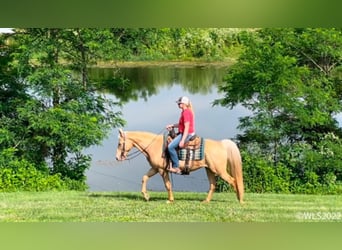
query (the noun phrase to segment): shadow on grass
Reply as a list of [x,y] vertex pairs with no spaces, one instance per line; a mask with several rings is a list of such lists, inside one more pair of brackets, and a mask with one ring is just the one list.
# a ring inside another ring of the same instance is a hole
[[118,192],[116,193],[91,193],[87,194],[88,197],[95,198],[114,198],[123,199],[134,200],[138,200],[142,199],[142,196],[138,193],[124,193]]
[[[145,201],[141,193],[137,192],[117,192],[109,193],[105,192],[101,193],[102,192],[97,192],[95,193],[88,193],[87,196],[91,198],[110,198],[122,200],[138,200]],[[180,201],[192,201],[201,202],[205,199],[207,194],[205,193],[175,192],[174,194],[175,202]],[[149,192],[150,197],[149,202],[154,201],[167,201],[168,197],[166,191],[165,193],[159,192]],[[225,200],[219,199],[215,199],[215,194],[212,201],[217,202],[227,202],[228,196]]]

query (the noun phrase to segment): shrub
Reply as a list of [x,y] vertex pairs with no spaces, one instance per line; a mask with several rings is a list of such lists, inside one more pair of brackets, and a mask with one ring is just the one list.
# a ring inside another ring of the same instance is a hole
[[264,159],[260,158],[249,161],[244,162],[244,176],[246,191],[249,192],[266,193],[264,192],[286,193],[290,193],[290,187],[291,171],[281,164],[277,166],[270,165],[270,163]]
[[0,191],[4,192],[23,191],[49,191],[56,190],[56,191],[73,189],[82,190],[86,188],[84,183],[75,181],[65,180],[61,179],[61,174],[57,174],[49,175],[48,171],[39,170],[35,168],[33,164],[24,159],[19,159],[14,157],[15,149],[9,149],[3,150],[0,154]]

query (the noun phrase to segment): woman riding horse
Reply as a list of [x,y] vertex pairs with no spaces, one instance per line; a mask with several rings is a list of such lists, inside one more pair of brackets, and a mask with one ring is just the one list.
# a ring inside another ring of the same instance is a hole
[[[210,185],[208,193],[204,202],[210,202],[216,186],[216,180],[215,176],[219,176],[231,185],[236,193],[240,203],[243,203],[244,187],[243,183],[242,164],[240,152],[236,144],[232,141],[227,139],[219,141],[209,139],[205,139],[204,159],[193,162],[190,171],[194,171],[204,167],[206,171]],[[174,199],[172,187],[167,169],[167,163],[163,155],[163,146],[164,140],[163,135],[146,132],[133,131],[125,132],[120,129],[119,132],[119,140],[116,154],[116,158],[119,162],[127,159],[129,151],[134,147],[144,154],[151,167],[142,179],[142,187],[141,191],[145,200],[149,200],[149,195],[147,192],[147,183],[148,179],[158,173],[160,174],[163,179],[165,187],[168,193],[168,201],[173,203]],[[185,166],[184,161],[180,161],[179,168],[183,170]]]
[[166,169],[170,172],[178,174],[181,174],[181,170],[179,168],[179,162],[178,155],[176,150],[179,146],[179,148],[183,148],[188,140],[195,135],[195,127],[194,114],[192,109],[192,105],[188,97],[184,96],[179,98],[176,102],[178,106],[182,111],[179,120],[178,124],[167,125],[166,129],[170,130],[174,128],[178,128],[178,134],[172,141],[168,146],[168,152],[173,166],[170,166]]

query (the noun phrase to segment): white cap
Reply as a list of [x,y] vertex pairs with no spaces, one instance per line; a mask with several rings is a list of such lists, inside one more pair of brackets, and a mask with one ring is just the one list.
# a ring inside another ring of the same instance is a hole
[[188,97],[185,96],[181,97],[175,102],[179,104],[180,103],[182,103],[188,105],[190,104],[190,101]]

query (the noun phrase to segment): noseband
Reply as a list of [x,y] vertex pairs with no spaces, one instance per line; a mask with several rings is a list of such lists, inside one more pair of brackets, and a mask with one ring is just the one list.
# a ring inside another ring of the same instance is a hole
[[[123,141],[121,149],[121,153],[120,155],[121,159],[126,160],[130,160],[136,157],[140,154],[142,153],[139,151],[134,152],[130,154],[128,154],[128,151],[126,149],[126,137],[124,133],[123,137]],[[127,152],[127,155],[124,154]]]
[[124,158],[125,156],[125,141],[124,141],[122,146],[121,153],[121,158]]

